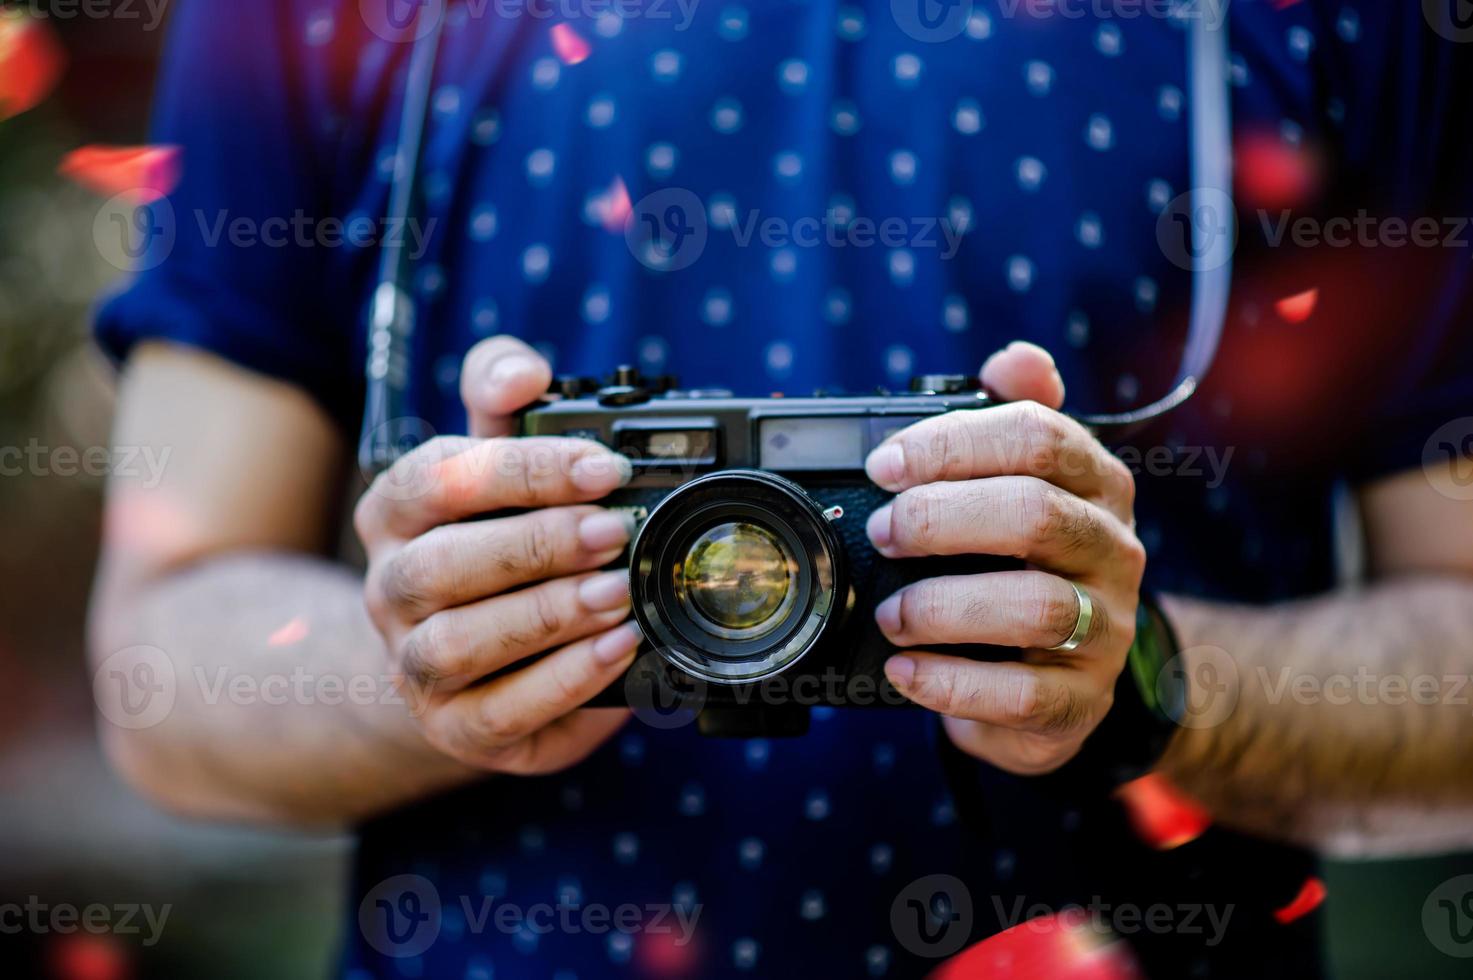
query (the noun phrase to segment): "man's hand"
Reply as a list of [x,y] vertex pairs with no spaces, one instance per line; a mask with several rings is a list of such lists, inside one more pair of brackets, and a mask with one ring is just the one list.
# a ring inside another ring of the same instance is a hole
[[[928,419],[897,434],[873,452],[866,463],[870,479],[899,496],[869,517],[868,534],[878,550],[888,557],[970,554],[1013,556],[1026,560],[1027,569],[933,579],[904,588],[877,607],[876,620],[890,641],[907,650],[886,662],[886,675],[907,698],[944,715],[947,732],[958,747],[1004,769],[1025,775],[1051,771],[1069,760],[1112,705],[1114,685],[1132,641],[1145,553],[1133,530],[1134,483],[1131,473],[1079,424],[1057,412],[1064,389],[1050,357],[1039,348],[1017,342],[991,358],[981,371],[986,388],[1011,404]],[[955,643],[985,643],[1022,648],[1022,662],[987,663],[908,648]],[[1095,613],[1087,637],[1070,653],[1048,650],[1070,638],[1080,612],[1072,581],[1090,595]]]
[[[633,660],[640,636],[628,618],[627,573],[595,571],[617,556],[629,540],[630,526],[623,517],[589,504],[628,482],[629,462],[587,439],[513,439],[512,413],[547,390],[551,369],[531,348],[509,337],[482,342],[466,356],[461,393],[470,417],[471,438],[437,438],[410,453],[378,478],[356,508],[355,525],[371,559],[365,586],[368,612],[390,647],[396,666],[423,696],[419,722],[429,742],[460,761],[490,771],[525,774],[554,771],[577,762],[613,733],[628,716],[622,709],[578,709],[620,676]],[[475,522],[468,519],[505,509],[528,509],[526,513]],[[485,683],[487,675],[524,664]]]

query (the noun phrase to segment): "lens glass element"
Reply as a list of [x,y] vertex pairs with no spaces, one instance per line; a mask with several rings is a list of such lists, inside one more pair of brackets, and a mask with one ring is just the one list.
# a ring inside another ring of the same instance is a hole
[[710,528],[695,540],[676,569],[677,591],[713,633],[730,638],[751,638],[783,623],[798,594],[798,565],[783,540],[760,525],[745,522],[726,522]]

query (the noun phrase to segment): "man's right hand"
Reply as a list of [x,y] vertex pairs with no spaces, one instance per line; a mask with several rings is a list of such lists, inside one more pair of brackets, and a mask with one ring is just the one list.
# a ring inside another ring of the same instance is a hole
[[[580,708],[587,700],[617,680],[633,660],[640,637],[629,616],[627,573],[597,571],[625,548],[631,528],[621,515],[589,504],[628,482],[629,462],[589,439],[513,438],[513,413],[546,391],[551,373],[546,361],[519,340],[497,336],[478,345],[467,356],[462,374],[462,396],[469,414],[471,437],[439,437],[415,449],[378,477],[357,506],[354,525],[367,550],[366,605],[398,668],[418,692],[418,721],[428,742],[462,762],[489,771],[523,774],[557,771],[581,760],[623,724],[627,710]],[[477,515],[511,509],[529,509],[513,516],[471,521]],[[484,677],[514,667],[487,682]]]

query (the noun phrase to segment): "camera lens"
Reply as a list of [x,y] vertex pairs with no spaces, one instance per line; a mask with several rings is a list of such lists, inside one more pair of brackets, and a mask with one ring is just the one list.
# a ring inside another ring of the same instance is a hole
[[729,470],[698,477],[674,489],[651,510],[631,547],[631,587],[635,618],[652,648],[674,667],[705,682],[732,685],[761,680],[788,669],[818,645],[842,619],[848,589],[840,538],[823,515],[823,509],[798,485],[769,471]]
[[762,635],[783,621],[797,594],[798,563],[781,539],[765,528],[749,522],[724,522],[699,535],[675,570],[677,588],[713,632],[729,639],[745,639]]

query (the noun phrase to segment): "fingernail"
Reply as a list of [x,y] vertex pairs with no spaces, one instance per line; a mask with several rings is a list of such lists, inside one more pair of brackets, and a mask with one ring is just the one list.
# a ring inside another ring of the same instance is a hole
[[489,377],[489,383],[494,387],[500,387],[508,384],[523,376],[535,373],[538,369],[536,362],[529,358],[521,355],[511,355],[497,361],[492,368]]
[[579,602],[589,611],[598,612],[613,610],[629,603],[629,579],[627,571],[619,571],[598,574],[585,579],[578,587]]
[[570,469],[570,481],[583,492],[597,494],[606,493],[627,484],[633,476],[632,464],[626,457],[612,453],[602,452],[584,456],[577,460]]
[[580,544],[585,551],[592,553],[602,553],[617,548],[621,548],[628,543],[632,534],[633,520],[627,513],[612,511],[600,511],[584,518],[579,524],[577,532]]
[[909,689],[912,685],[916,669],[915,660],[905,656],[894,656],[887,660],[884,667],[886,675],[894,686],[903,691]]
[[866,462],[866,471],[872,481],[885,488],[892,489],[899,485],[903,477],[905,469],[905,461],[903,448],[897,441],[880,446],[871,453]]
[[875,620],[883,632],[888,636],[898,635],[901,629],[901,595],[897,592],[886,599],[875,608]]
[[1027,341],[1015,340],[1008,345],[1006,349],[1010,351],[1020,349],[1030,349],[1042,355],[1048,363],[1050,367],[1054,367],[1055,361],[1051,353],[1045,348]]
[[869,539],[876,549],[882,551],[891,544],[891,525],[893,505],[887,504],[871,514],[868,519],[866,528]]
[[593,646],[593,659],[606,666],[611,666],[620,662],[636,651],[642,639],[642,635],[633,623],[625,623],[597,639]]

